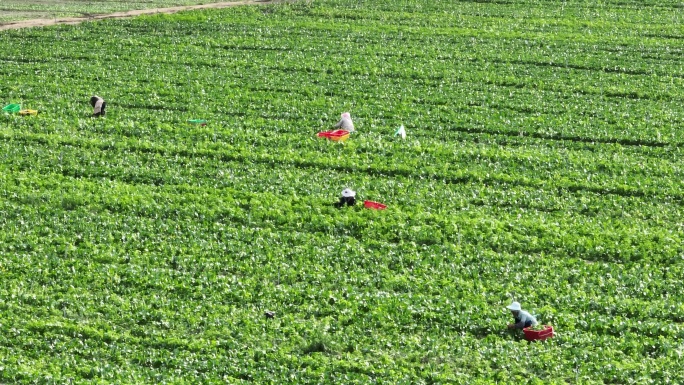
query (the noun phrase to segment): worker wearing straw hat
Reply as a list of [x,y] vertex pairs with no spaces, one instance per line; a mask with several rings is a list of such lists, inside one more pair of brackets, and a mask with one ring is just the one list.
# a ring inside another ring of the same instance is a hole
[[511,312],[515,319],[515,323],[507,325],[509,329],[521,329],[537,325],[537,321],[535,317],[530,314],[529,312],[522,310],[521,306],[519,302],[514,301],[509,305],[507,307]]

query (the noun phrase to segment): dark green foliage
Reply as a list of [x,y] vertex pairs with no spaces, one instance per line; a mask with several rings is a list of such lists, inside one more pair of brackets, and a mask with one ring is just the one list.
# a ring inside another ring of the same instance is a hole
[[[684,277],[682,154],[684,110],[680,7],[674,2],[334,0],[186,13],[0,33],[0,100],[40,110],[36,117],[0,116],[0,383],[282,383],[491,384],[683,383]],[[513,299],[559,332],[555,339],[531,345],[504,327],[513,320],[504,307]],[[319,140],[315,132],[332,127],[343,111],[351,111],[357,130],[345,144]],[[345,186],[357,190],[357,198],[387,203],[386,211],[332,207]],[[107,117],[92,120],[89,99],[94,93],[107,99]],[[400,124],[407,126],[406,141],[391,136]],[[207,119],[207,126],[187,124],[189,119]]]

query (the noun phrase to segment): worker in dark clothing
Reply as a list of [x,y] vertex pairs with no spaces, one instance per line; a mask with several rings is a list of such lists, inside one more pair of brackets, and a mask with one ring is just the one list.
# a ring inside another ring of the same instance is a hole
[[92,105],[94,109],[93,114],[94,117],[102,116],[105,116],[106,112],[105,110],[106,106],[106,102],[100,97],[95,95],[91,97],[90,101],[91,107]]
[[335,203],[335,206],[339,208],[345,206],[345,205],[349,206],[353,206],[356,202],[355,197],[356,192],[348,188],[347,188],[342,191],[342,195],[340,198],[339,202]]

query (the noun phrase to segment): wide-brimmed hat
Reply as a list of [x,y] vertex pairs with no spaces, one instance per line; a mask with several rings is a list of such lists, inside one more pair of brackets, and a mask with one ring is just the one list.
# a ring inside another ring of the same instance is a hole
[[507,309],[515,311],[519,311],[521,310],[521,306],[519,302],[515,301],[509,305],[508,304]]
[[342,197],[348,198],[351,197],[355,197],[356,192],[350,189],[351,188],[347,188],[342,191]]

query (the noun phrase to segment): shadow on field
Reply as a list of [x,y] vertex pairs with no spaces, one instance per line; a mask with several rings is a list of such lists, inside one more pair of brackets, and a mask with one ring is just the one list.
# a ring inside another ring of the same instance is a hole
[[[625,146],[640,146],[653,147],[657,148],[670,146],[679,147],[684,143],[672,143],[660,142],[651,140],[639,139],[609,138],[595,138],[557,134],[550,134],[531,132],[525,132],[521,135],[537,139],[561,141],[566,141],[595,144],[593,143],[613,144],[617,144]],[[453,127],[449,130],[471,134],[483,134],[507,136],[520,136],[520,131],[498,131],[468,127]]]

